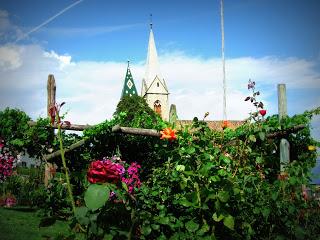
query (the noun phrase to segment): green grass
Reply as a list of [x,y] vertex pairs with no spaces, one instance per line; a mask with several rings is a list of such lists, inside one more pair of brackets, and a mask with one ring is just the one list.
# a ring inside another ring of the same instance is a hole
[[60,235],[67,236],[71,233],[67,222],[61,221],[56,221],[54,225],[47,227],[43,227],[39,228],[40,217],[38,217],[34,211],[29,211],[26,209],[12,209],[0,208],[0,239],[3,240],[44,240],[42,239],[50,240]]

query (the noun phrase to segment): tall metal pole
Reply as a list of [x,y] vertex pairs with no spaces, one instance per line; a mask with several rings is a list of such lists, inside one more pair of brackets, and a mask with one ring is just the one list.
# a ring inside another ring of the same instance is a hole
[[225,49],[224,42],[224,9],[223,0],[220,0],[220,6],[221,24],[221,31],[222,49],[222,57],[223,75],[223,120],[227,120],[226,105],[226,84],[225,67],[225,56],[224,47]]

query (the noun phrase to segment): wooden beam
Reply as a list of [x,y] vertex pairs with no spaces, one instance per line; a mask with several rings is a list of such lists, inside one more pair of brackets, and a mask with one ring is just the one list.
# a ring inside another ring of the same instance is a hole
[[[64,124],[61,127],[61,129],[67,130],[82,131],[89,128],[95,126],[93,125],[86,125],[72,124],[68,125]],[[33,121],[28,121],[28,125],[31,126],[36,126],[37,122]],[[55,123],[54,125],[50,126],[52,125],[45,126],[48,128],[50,128],[57,129],[58,127]]]
[[138,128],[122,127],[118,126],[120,125],[116,125],[112,128],[112,132],[117,133],[122,133],[135,135],[150,136],[159,137],[161,136],[160,132],[154,129],[146,129]]
[[[71,151],[85,144],[85,143],[87,139],[83,139],[73,144],[68,147],[65,148],[64,153],[70,152]],[[57,151],[52,153],[44,156],[44,160],[48,161],[49,160],[56,157],[61,156],[61,151],[59,150]]]
[[299,125],[294,126],[291,128],[287,128],[289,129],[282,130],[267,134],[267,138],[276,138],[285,137],[292,133],[293,133],[297,132],[305,128],[307,126],[303,124],[301,124]]

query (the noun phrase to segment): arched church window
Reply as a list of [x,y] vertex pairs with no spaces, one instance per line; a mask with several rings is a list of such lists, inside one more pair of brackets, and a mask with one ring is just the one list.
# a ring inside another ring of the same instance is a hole
[[161,102],[158,100],[157,99],[154,103],[154,111],[161,116]]
[[159,82],[157,82],[157,87],[159,87]]

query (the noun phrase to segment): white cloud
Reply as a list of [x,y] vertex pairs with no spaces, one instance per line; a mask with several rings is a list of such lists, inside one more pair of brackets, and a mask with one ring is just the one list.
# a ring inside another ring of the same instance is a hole
[[10,21],[9,14],[7,11],[0,9],[0,43],[3,43],[12,42],[18,38],[19,37],[23,35],[23,34],[20,28],[16,26]]
[[[71,122],[82,124],[88,123],[92,124],[100,122],[111,117],[119,100],[126,71],[126,62],[103,62],[87,61],[73,62],[70,55],[61,55],[53,51],[48,52],[36,45],[26,45],[24,46],[2,46],[3,51],[14,51],[16,55],[11,58],[9,54],[1,56],[0,61],[5,62],[11,66],[18,66],[0,70],[1,78],[1,84],[0,93],[1,97],[0,108],[8,106],[21,108],[34,118],[46,115],[46,85],[48,74],[54,74],[57,85],[57,102],[66,101],[65,110],[69,110],[67,117]],[[320,89],[320,73],[314,69],[314,63],[303,59],[279,59],[274,57],[256,58],[245,57],[227,60],[227,106],[229,119],[243,119],[247,117],[251,107],[249,103],[242,101],[249,93],[247,89],[247,82],[250,77],[256,80],[258,89],[261,90],[261,96],[268,110],[276,108],[276,99],[271,99],[275,92],[277,83],[286,83],[288,90],[297,90],[308,93],[309,89]],[[201,118],[205,112],[210,111],[210,119],[222,119],[222,111],[221,62],[219,58],[206,59],[188,56],[182,53],[168,53],[160,56],[160,62],[162,74],[165,78],[170,91],[170,102],[176,104],[180,119],[191,119],[196,116]],[[138,89],[140,90],[141,82],[145,70],[143,63],[131,63],[131,70]],[[307,108],[320,105],[319,96],[312,99],[307,96],[299,101],[301,106]],[[295,106],[296,102],[290,102],[289,105]]]
[[66,66],[71,64],[71,56],[67,55],[68,54],[63,55],[59,55],[53,51],[52,50],[49,52],[44,52],[44,56],[48,58],[52,58],[56,60],[58,60],[58,61],[60,65],[60,69],[62,69]]
[[19,48],[21,47],[6,45],[8,46],[0,46],[0,70],[4,71],[9,70],[13,70],[20,67],[22,65],[22,61],[20,57],[21,53],[23,50],[23,48]]

